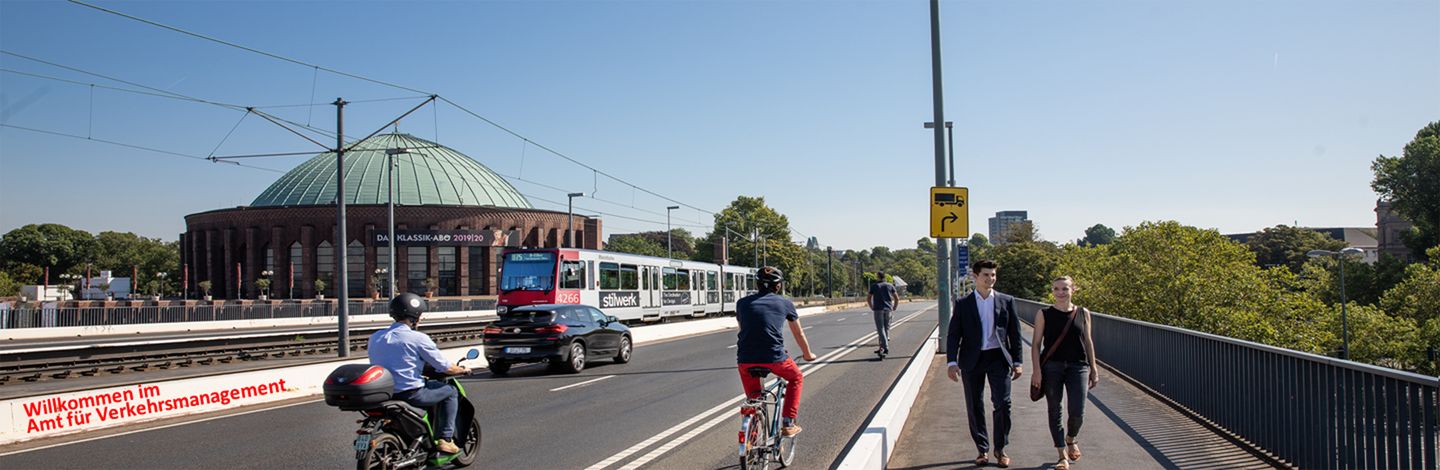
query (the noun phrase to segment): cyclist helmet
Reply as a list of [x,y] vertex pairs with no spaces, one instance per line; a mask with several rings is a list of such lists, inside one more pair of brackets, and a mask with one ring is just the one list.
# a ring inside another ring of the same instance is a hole
[[773,291],[784,279],[783,273],[780,269],[770,266],[765,266],[756,273],[757,282],[762,287]]
[[389,304],[390,316],[398,321],[405,319],[419,320],[421,316],[428,308],[428,302],[424,299],[417,295],[412,293],[403,293],[393,298]]

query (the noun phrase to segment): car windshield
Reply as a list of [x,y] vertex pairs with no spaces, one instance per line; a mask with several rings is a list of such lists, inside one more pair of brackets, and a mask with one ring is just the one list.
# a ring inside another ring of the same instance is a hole
[[548,252],[522,252],[508,254],[504,260],[500,288],[505,291],[526,290],[533,290],[548,291],[554,289],[555,254]]

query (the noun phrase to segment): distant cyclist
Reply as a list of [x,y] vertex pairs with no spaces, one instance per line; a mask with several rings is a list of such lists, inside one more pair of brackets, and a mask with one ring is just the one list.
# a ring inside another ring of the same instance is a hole
[[415,330],[427,305],[427,301],[412,293],[403,293],[390,301],[390,316],[396,321],[389,327],[372,334],[368,341],[368,352],[371,363],[385,367],[394,375],[394,398],[424,409],[439,404],[438,416],[433,417],[436,421],[437,448],[444,453],[453,454],[461,450],[453,443],[455,432],[455,420],[459,407],[459,396],[455,388],[439,381],[427,381],[422,375],[425,364],[448,375],[463,375],[471,373],[468,368],[448,363],[429,336]]
[[871,286],[867,298],[867,302],[872,311],[879,342],[879,349],[875,353],[882,358],[889,353],[889,345],[892,311],[898,306],[898,297],[895,286],[887,281],[886,272],[880,271],[877,274],[878,281]]
[[782,418],[781,434],[788,437],[801,433],[801,427],[795,424],[801,397],[803,375],[784,347],[782,324],[788,323],[789,328],[801,350],[803,360],[812,361],[818,359],[811,351],[794,305],[790,300],[779,294],[783,281],[783,273],[779,269],[767,266],[759,270],[756,276],[758,293],[740,299],[736,305],[739,328],[737,347],[737,358],[739,374],[747,397],[751,399],[759,398],[762,388],[759,379],[748,374],[747,369],[753,367],[765,367],[787,382]]

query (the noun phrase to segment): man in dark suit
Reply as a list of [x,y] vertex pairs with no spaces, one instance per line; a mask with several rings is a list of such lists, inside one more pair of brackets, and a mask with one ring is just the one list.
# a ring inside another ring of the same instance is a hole
[[1011,380],[1021,377],[1023,357],[1019,323],[1013,297],[993,290],[997,277],[998,266],[994,261],[980,260],[972,266],[976,291],[954,302],[946,343],[949,380],[963,382],[971,434],[980,454],[975,461],[977,466],[987,464],[992,442],[987,435],[983,396],[986,380],[990,383],[994,425],[993,446],[997,464],[1002,468],[1010,465],[1010,459],[1005,453],[1011,422]]

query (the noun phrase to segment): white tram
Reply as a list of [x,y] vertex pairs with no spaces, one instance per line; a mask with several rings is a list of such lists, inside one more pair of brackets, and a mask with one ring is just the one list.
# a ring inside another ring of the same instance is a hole
[[754,292],[754,268],[582,249],[545,248],[541,249],[513,249],[504,251],[500,274],[498,310],[502,313],[511,307],[549,303],[590,305],[624,321],[659,321],[668,317],[697,317],[734,313],[735,300]]

